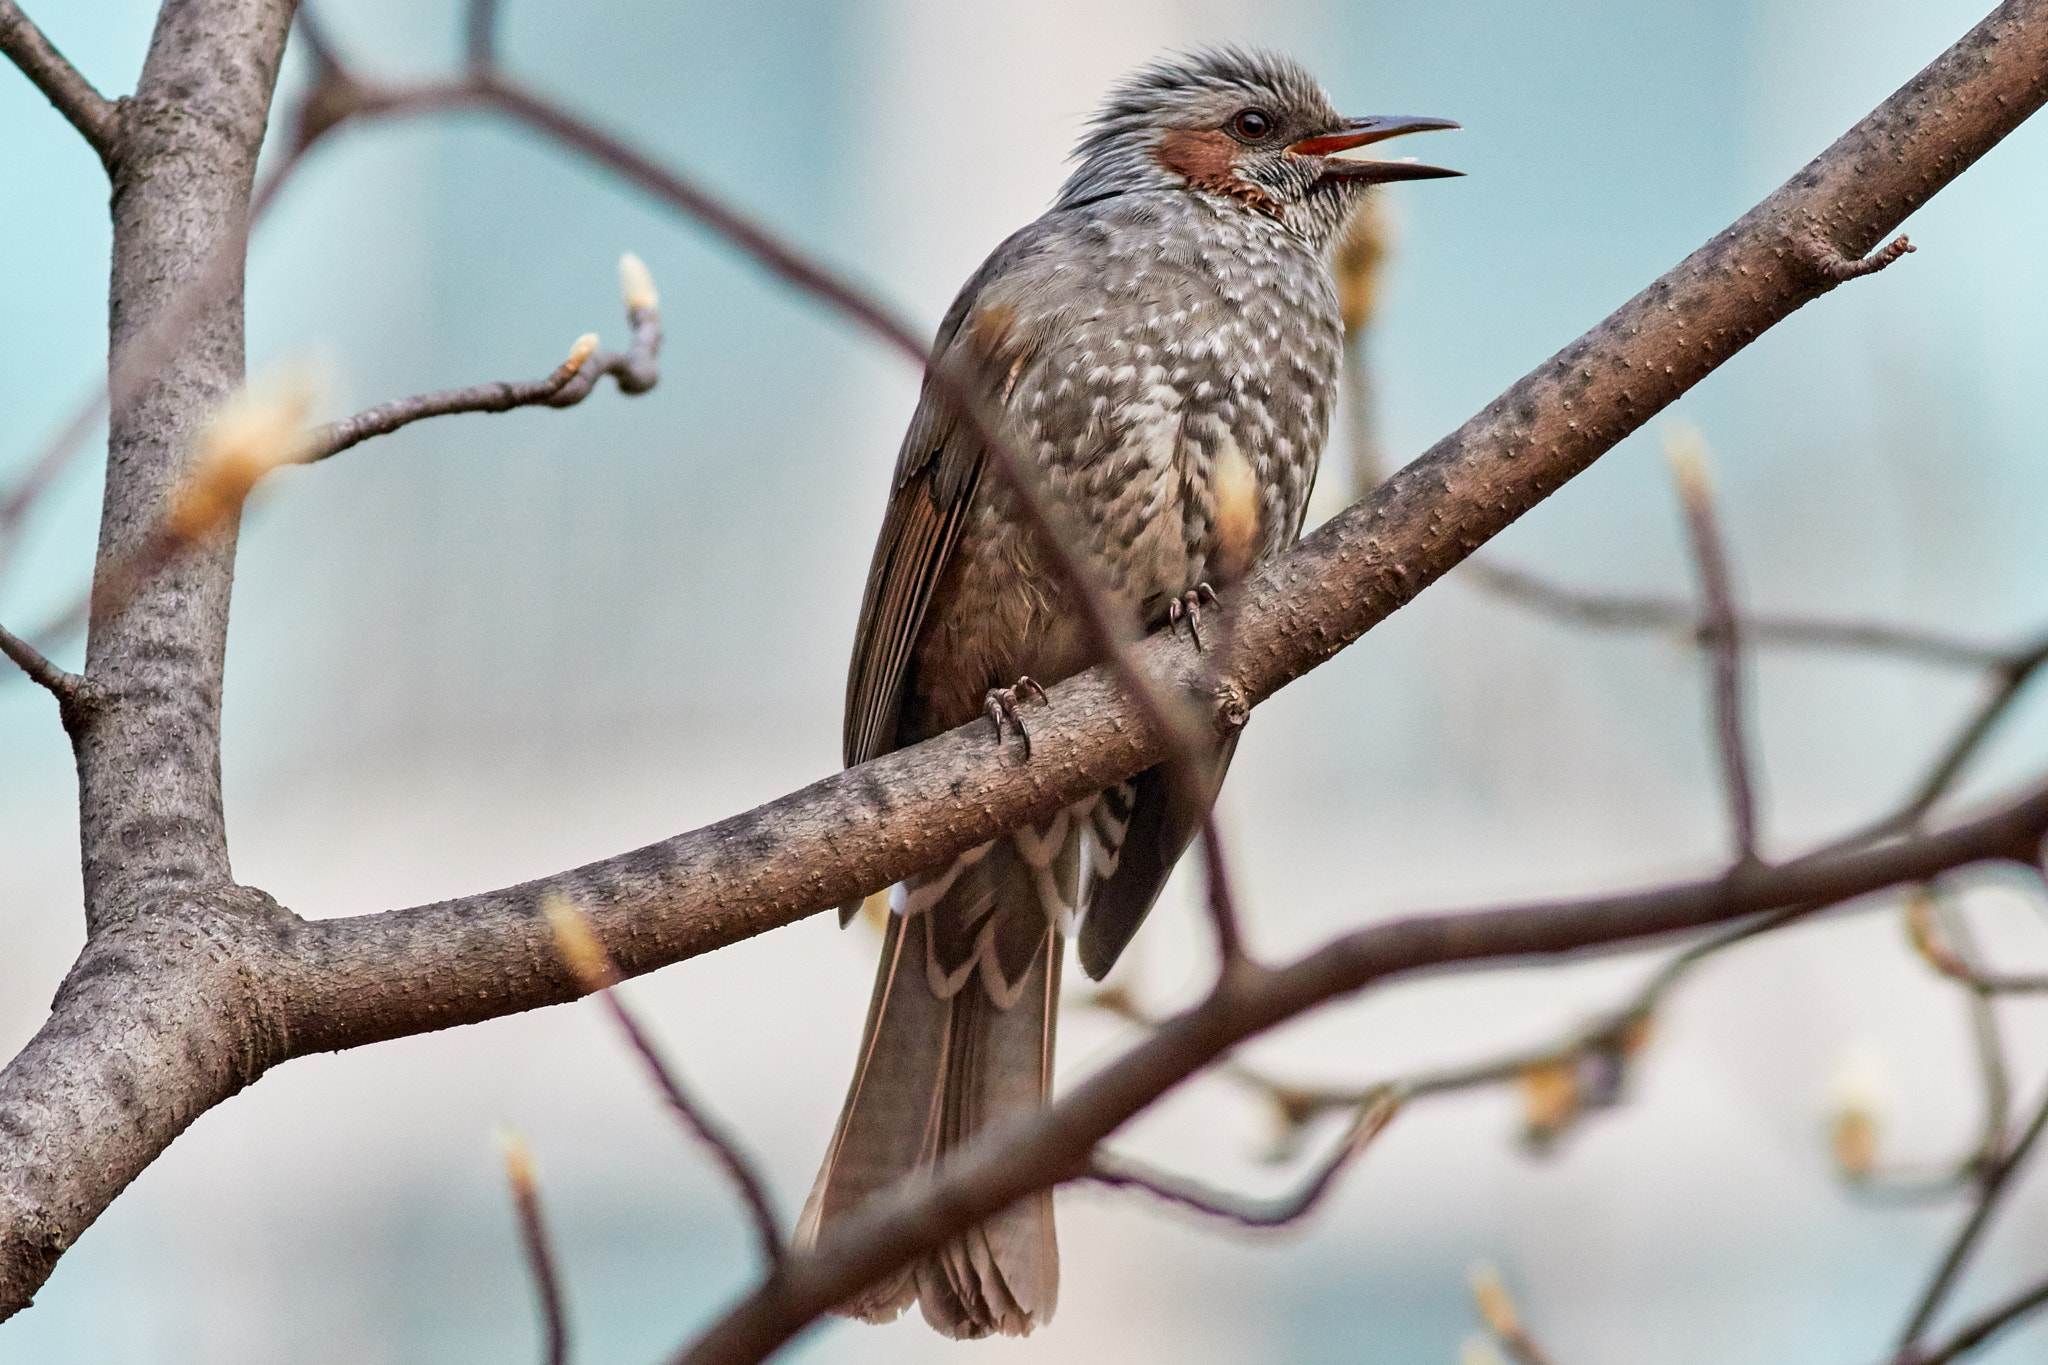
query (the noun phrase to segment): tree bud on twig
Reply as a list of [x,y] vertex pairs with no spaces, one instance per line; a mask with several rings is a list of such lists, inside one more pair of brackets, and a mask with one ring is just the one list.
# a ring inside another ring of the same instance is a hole
[[586,333],[579,337],[573,344],[562,368],[567,370],[572,374],[581,369],[582,365],[597,351],[600,339],[597,333]]
[[166,523],[171,533],[183,542],[201,539],[237,514],[256,483],[276,467],[301,461],[311,447],[307,422],[313,403],[314,385],[304,370],[297,368],[262,394],[246,387],[220,408],[201,439],[199,455],[176,492]]
[[650,271],[636,254],[628,252],[621,256],[618,269],[623,300],[628,312],[658,308],[659,296]]
[[1868,1045],[1858,1044],[1848,1049],[1837,1069],[1832,1088],[1830,1136],[1833,1157],[1839,1173],[1847,1180],[1862,1182],[1875,1174],[1881,1123],[1889,1091],[1882,1060]]

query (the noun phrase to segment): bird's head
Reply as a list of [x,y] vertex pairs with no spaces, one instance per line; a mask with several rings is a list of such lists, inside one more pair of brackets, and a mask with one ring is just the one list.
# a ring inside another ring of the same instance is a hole
[[1338,114],[1316,81],[1297,62],[1269,52],[1225,47],[1166,59],[1136,71],[1115,86],[1076,151],[1080,164],[1061,192],[1057,206],[1067,207],[1132,191],[1169,189],[1217,195],[1286,223],[1317,247],[1327,245],[1372,183],[1461,175],[1417,162],[1352,159],[1338,154],[1406,133],[1460,126],[1447,119],[1409,116],[1346,117]]

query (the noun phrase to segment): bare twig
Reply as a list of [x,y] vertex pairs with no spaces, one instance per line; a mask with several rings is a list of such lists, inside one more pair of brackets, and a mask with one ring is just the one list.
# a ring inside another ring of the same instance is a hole
[[1205,901],[1216,937],[1220,971],[1227,974],[1245,956],[1228,868],[1213,811],[1204,812],[1200,833],[1205,868],[1206,888]]
[[469,0],[465,18],[465,55],[469,70],[474,73],[486,72],[496,64],[496,40],[497,0]]
[[[1607,629],[1665,631],[1705,644],[1697,606],[1676,599],[1594,593],[1569,588],[1493,560],[1474,557],[1460,566],[1460,576],[1486,591],[1574,624]],[[1737,628],[1753,644],[1889,654],[1930,664],[1991,670],[2005,665],[2015,656],[2005,649],[1951,638],[1937,633],[1873,623],[1759,613],[1741,615]]]
[[2048,1304],[2048,1281],[2044,1281],[1999,1304],[1965,1325],[1938,1347],[1927,1351],[1903,1350],[1895,1356],[1892,1365],[1946,1365],[1985,1344],[2000,1333]]
[[0,0],[0,52],[9,57],[86,140],[110,171],[120,148],[120,116],[117,104],[104,98],[56,49],[13,0]]
[[489,383],[433,392],[379,405],[315,430],[306,463],[321,461],[372,437],[387,434],[422,419],[460,413],[497,413],[528,406],[568,407],[580,402],[592,392],[598,380],[608,374],[615,376],[621,393],[636,395],[649,391],[659,380],[657,361],[663,336],[657,298],[644,266],[630,254],[621,263],[633,340],[627,352],[600,351],[595,334],[579,339],[568,358],[550,374],[537,381]]
[[1685,428],[1671,433],[1666,445],[1684,507],[1703,598],[1699,630],[1713,661],[1714,722],[1738,865],[1757,861],[1755,800],[1748,741],[1745,733],[1741,643],[1725,549],[1717,524],[1703,446],[1695,432]]
[[17,665],[27,677],[52,693],[62,705],[70,703],[78,698],[83,679],[56,666],[31,644],[0,625],[0,653]]
[[1822,277],[1835,282],[1847,281],[1881,271],[1903,256],[1916,250],[1905,235],[1899,236],[1881,249],[1861,258],[1846,256],[1829,242],[1817,230],[1800,240],[1798,254],[1801,260]]
[[1899,1338],[1898,1350],[1901,1355],[1912,1353],[1946,1299],[2020,1167],[2025,1163],[2048,1123],[2048,1093],[2044,1097],[2024,1131],[1983,1178],[1973,1210],[1958,1231],[1928,1286],[1920,1297]]
[[1245,1227],[1271,1228],[1289,1225],[1309,1213],[1335,1183],[1338,1176],[1388,1126],[1401,1106],[1402,1098],[1389,1090],[1358,1103],[1352,1122],[1338,1145],[1292,1193],[1268,1200],[1251,1200],[1113,1153],[1099,1151],[1091,1159],[1086,1179],[1112,1187],[1138,1189],[1183,1207]]
[[1517,1365],[1551,1365],[1550,1359],[1528,1331],[1496,1268],[1489,1264],[1481,1263],[1472,1267],[1470,1279],[1475,1305],[1490,1333]]
[[542,1312],[545,1341],[543,1360],[546,1365],[565,1365],[569,1357],[567,1323],[559,1276],[539,1198],[533,1161],[523,1137],[510,1129],[501,1131],[500,1140],[502,1155],[519,1220],[522,1243]]
[[1959,916],[1948,914],[1935,889],[1918,887],[1907,900],[1906,918],[1909,937],[1919,955],[1937,971],[1980,995],[2021,994],[2048,991],[2048,976],[1987,973],[1976,966]]
[[598,994],[673,1111],[695,1137],[711,1151],[739,1193],[748,1210],[764,1262],[771,1277],[779,1271],[788,1252],[766,1182],[743,1151],[737,1137],[687,1092],[680,1080],[614,989],[623,978],[586,916],[568,898],[556,897],[544,903],[543,910],[554,934],[556,950],[586,992]]

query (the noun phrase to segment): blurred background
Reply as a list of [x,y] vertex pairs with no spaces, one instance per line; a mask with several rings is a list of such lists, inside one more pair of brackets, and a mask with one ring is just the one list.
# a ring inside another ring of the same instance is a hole
[[[506,884],[645,843],[768,800],[836,768],[844,662],[914,374],[893,356],[629,189],[485,118],[463,115],[348,132],[317,153],[260,233],[248,274],[251,370],[312,353],[332,376],[332,414],[436,386],[543,375],[584,330],[624,341],[613,268],[627,249],[653,267],[669,331],[660,388],[632,401],[606,387],[577,409],[429,421],[268,485],[243,538],[226,700],[226,779],[237,874],[308,916],[359,914]],[[1121,3],[777,0],[759,3],[508,4],[503,44],[515,69],[719,190],[930,326],[985,253],[1049,202],[1086,114],[1116,75],[1166,49],[1225,39],[1266,43],[1306,60],[1346,110],[1455,116],[1426,152],[1470,177],[1386,191],[1392,250],[1370,352],[1384,450],[1405,462],[1768,192],[1980,18],[1984,0],[1557,1],[1125,0]],[[1305,1229],[1251,1240],[1098,1191],[1061,1195],[1066,1278],[1059,1320],[1032,1340],[954,1348],[921,1324],[823,1326],[790,1354],[803,1360],[1450,1362],[1476,1326],[1466,1268],[1493,1261],[1560,1364],[1880,1359],[1962,1210],[1860,1198],[1837,1177],[1829,1126],[1845,1066],[1861,1079],[1885,1164],[1939,1163],[1969,1150],[1981,1108],[1962,997],[1917,961],[1889,908],[1816,922],[1728,952],[1671,997],[1628,1098],[1533,1158],[1512,1088],[1429,1102],[1406,1113]],[[70,1365],[531,1359],[536,1326],[491,1132],[516,1123],[537,1151],[584,1360],[657,1360],[751,1278],[745,1226],[703,1156],[679,1137],[592,1004],[290,1064],[195,1124],[67,1256],[34,1307],[0,1328],[0,1360]],[[1497,560],[1605,591],[1691,592],[1683,532],[1658,440],[1679,419],[1706,435],[1743,598],[1752,607],[1918,623],[1997,643],[2047,622],[2048,124],[2036,119],[1908,223],[1919,253],[1782,324],[1489,548]],[[1348,926],[1422,909],[1641,884],[1710,870],[1725,846],[1698,658],[1668,638],[1584,634],[1453,578],[1258,712],[1222,802],[1256,948],[1287,955]],[[629,986],[686,1076],[756,1147],[788,1217],[807,1191],[851,1069],[875,945],[823,916]],[[86,148],[15,72],[0,70],[0,487],[28,466],[104,367],[105,180]],[[1782,855],[1876,814],[1900,797],[1978,691],[1971,675],[1859,656],[1770,653],[1753,666],[1769,846]],[[1250,1055],[1290,1078],[1357,1082],[1547,1039],[1625,996],[1660,954],[1397,986],[1262,1041]],[[70,754],[44,694],[0,678],[0,1054],[28,1038],[82,938]],[[1266,1110],[1227,1082],[1198,1082],[1124,1138],[1132,1148],[1243,1189],[1279,1190]],[[0,596],[0,619],[26,630],[77,594],[89,570],[100,468],[85,459],[56,487]],[[376,73],[424,76],[457,63],[458,6],[365,0],[320,10],[345,50]],[[154,11],[144,0],[31,5],[55,42],[109,95],[133,88]],[[2040,1277],[2048,1178],[2037,1171],[2004,1212],[1956,1302],[1960,1314]],[[1201,986],[1201,927],[1178,886],[1119,973],[1146,1003],[1166,1008]],[[1969,906],[1985,949],[2015,971],[2048,962],[2039,898],[1994,885]],[[2023,704],[1966,786],[1981,795],[2040,769],[2048,710]],[[2006,1005],[2022,1105],[2048,1084],[2048,1005]],[[1113,1056],[1129,1029],[1070,1000],[1060,1065],[1069,1077]],[[1357,495],[1341,455],[1328,460],[1318,516]],[[1984,1358],[2048,1360],[2039,1322]]]

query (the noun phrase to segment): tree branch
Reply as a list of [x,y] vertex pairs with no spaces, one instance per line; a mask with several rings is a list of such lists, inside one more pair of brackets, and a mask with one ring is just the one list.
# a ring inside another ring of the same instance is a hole
[[1899,1338],[1898,1350],[1901,1355],[1909,1354],[1918,1344],[1956,1282],[2018,1170],[2023,1166],[2048,1125],[2048,1092],[2043,1098],[2025,1129],[1985,1177],[1969,1216],[1959,1229],[1936,1272],[1917,1303]]
[[907,1183],[878,1198],[812,1251],[792,1253],[781,1275],[759,1287],[677,1360],[693,1365],[734,1365],[762,1360],[834,1305],[1034,1190],[1086,1176],[1095,1145],[1177,1085],[1247,1039],[1306,1011],[1391,979],[1458,964],[1549,957],[1795,907],[1831,904],[1986,858],[2030,862],[2048,825],[2048,785],[1995,814],[1955,829],[1873,849],[1805,858],[1778,867],[1750,866],[1725,879],[1602,899],[1475,911],[1396,921],[1355,931],[1278,970],[1245,965],[1195,1008],[1175,1018],[1031,1120],[972,1141],[930,1180]]
[[1089,1160],[1085,1179],[1114,1188],[1137,1189],[1184,1208],[1248,1228],[1275,1228],[1295,1223],[1314,1209],[1344,1170],[1387,1127],[1401,1107],[1402,1097],[1390,1090],[1362,1099],[1341,1141],[1292,1193],[1270,1200],[1250,1200],[1156,1168],[1135,1159],[1102,1151]]
[[557,1265],[540,1202],[532,1157],[521,1135],[506,1129],[500,1137],[503,1158],[519,1222],[522,1245],[540,1305],[544,1332],[544,1365],[567,1365],[569,1354],[567,1320]]
[[0,624],[0,653],[17,665],[27,677],[50,692],[62,706],[68,706],[78,698],[83,679],[56,666],[31,644]]
[[[224,887],[176,898],[168,924],[147,904],[100,921],[48,1024],[0,1077],[0,1108],[52,1117],[25,1133],[0,1131],[0,1312],[24,1304],[66,1247],[189,1121],[279,1060],[479,1020],[572,998],[576,990],[538,917],[548,893],[585,903],[625,972],[638,973],[742,939],[889,884],[1163,760],[1174,745],[1101,670],[1052,688],[1028,768],[1006,766],[976,725],[883,758],[706,829],[520,887],[359,919],[298,922],[255,894]],[[1241,725],[1251,707],[1354,641],[1777,321],[1835,284],[1795,256],[1795,238],[1820,226],[1841,251],[1864,251],[2048,99],[2048,0],[2011,0],[1772,196],[1365,499],[1254,575],[1233,605],[1230,667],[1215,681],[1185,642],[1152,638],[1132,658],[1167,691],[1204,697],[1219,731]],[[945,1204],[889,1202],[789,1268],[705,1342],[703,1359],[754,1359],[891,1265],[1048,1182],[1081,1175],[1091,1142],[1231,1044],[1303,1009],[1392,974],[1500,955],[1558,952],[1848,896],[1991,856],[2030,860],[2048,819],[2048,794],[2035,793],[2002,813],[1952,830],[1638,897],[1409,921],[1362,932],[1280,972],[1249,966],[1223,990],[1012,1136],[1008,1172],[967,1154],[931,1190]],[[845,287],[680,181],[708,224],[803,288]],[[211,664],[167,680],[169,704],[218,696],[212,606],[167,637]],[[118,552],[145,524],[125,483],[102,546]],[[144,791],[87,793],[91,820],[158,807]],[[127,614],[127,640],[170,624],[143,601]],[[204,577],[225,621],[225,556],[207,556]],[[201,836],[218,824],[217,782],[190,815]],[[216,380],[183,376],[175,390],[203,411]],[[107,1096],[140,1091],[152,1097],[141,1114],[112,1114]],[[857,294],[833,300],[868,324],[889,319]],[[119,774],[118,753],[86,754],[96,773]],[[158,456],[138,469],[161,506]],[[224,860],[195,868],[199,887],[226,873]],[[117,440],[136,429],[117,403]],[[235,964],[224,984],[211,953]],[[156,431],[184,433],[183,416]]]
[[[1493,594],[1570,623],[1604,629],[1666,631],[1703,643],[1696,605],[1675,599],[1587,592],[1557,584],[1521,569],[1474,557],[1460,567],[1459,576]],[[1752,612],[1739,617],[1740,632],[1755,644],[1832,649],[1892,655],[1931,664],[1976,669],[1998,669],[2015,657],[2012,652],[1927,631],[1868,622],[1846,621]]]
[[1895,1356],[1893,1365],[1945,1365],[1984,1344],[2008,1327],[2048,1305],[2048,1280],[2026,1290],[1988,1311],[1959,1330],[1941,1346],[1928,1352],[1906,1351]]
[[0,0],[0,48],[89,143],[110,173],[120,150],[121,120],[117,104],[104,98],[64,57],[12,0]]
[[695,1139],[710,1149],[741,1196],[752,1221],[764,1265],[771,1275],[779,1270],[787,1250],[766,1181],[728,1128],[691,1097],[614,988],[624,979],[582,910],[566,899],[554,898],[542,905],[557,949],[584,991],[598,995],[675,1114]]
[[[528,406],[569,407],[581,402],[607,373],[616,377],[621,393],[635,395],[647,392],[659,382],[658,357],[663,335],[658,306],[649,280],[641,294],[629,287],[627,307],[634,338],[627,352],[599,351],[595,335],[580,340],[567,361],[538,381],[489,383],[433,392],[382,404],[317,429],[303,462],[311,463],[326,459],[375,436],[387,434],[425,418],[463,413],[497,413]],[[630,255],[621,272],[636,271],[634,283],[646,279],[645,267]]]
[[1755,800],[1741,686],[1742,645],[1726,552],[1718,527],[1702,448],[1696,434],[1671,446],[1671,459],[1682,502],[1703,596],[1698,629],[1712,660],[1715,734],[1738,864],[1756,861],[1757,834]]

